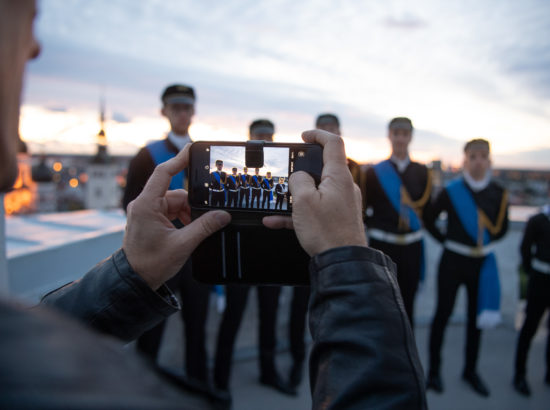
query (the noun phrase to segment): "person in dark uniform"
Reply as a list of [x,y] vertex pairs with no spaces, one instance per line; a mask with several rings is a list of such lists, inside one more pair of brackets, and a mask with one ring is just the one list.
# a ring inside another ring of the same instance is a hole
[[[294,387],[298,387],[302,381],[303,375],[303,365],[305,358],[305,340],[304,340],[309,298],[309,287],[294,287],[292,296],[289,323],[289,330],[290,348],[292,359],[292,363],[289,376],[289,384]],[[318,115],[315,121],[315,128],[321,130],[327,131],[341,137],[342,135],[339,117],[332,113],[323,113]],[[362,194],[362,206],[364,212],[365,206],[365,182],[366,174],[361,169],[360,165],[347,157],[347,164],[355,183],[360,187]],[[289,200],[289,194],[287,190],[287,204]]]
[[[441,393],[444,388],[440,373],[441,361],[441,350],[446,326],[453,309],[457,291],[460,285],[465,285],[468,296],[467,320],[466,355],[462,378],[481,396],[489,396],[489,390],[477,372],[477,363],[481,334],[481,329],[493,327],[500,322],[500,288],[493,242],[505,236],[508,225],[508,207],[506,191],[492,180],[489,142],[482,139],[470,140],[464,147],[464,168],[462,176],[450,182],[438,195],[425,216],[425,226],[435,239],[443,244],[444,250],[439,263],[437,290],[437,306],[431,329],[429,344],[429,365],[427,387]],[[445,233],[437,228],[435,222],[442,212],[447,212],[447,221]]]
[[223,167],[223,160],[216,160],[215,164],[217,169],[211,173],[210,178],[211,204],[212,206],[225,207],[225,199],[226,193],[225,191],[227,179],[227,174],[222,171]]
[[227,201],[227,207],[237,207],[238,202],[239,188],[237,169],[235,166],[232,170],[232,175],[229,175],[226,179],[226,185],[228,198]]
[[250,201],[250,175],[248,175],[248,171],[247,167],[243,167],[243,173],[239,175],[239,207],[242,209],[243,199],[245,199],[246,208],[248,208]]
[[[520,393],[527,396],[531,394],[530,388],[526,378],[526,362],[531,341],[537,330],[544,313],[550,306],[550,204],[543,207],[542,211],[529,219],[525,229],[521,245],[521,254],[523,267],[529,276],[527,295],[527,303],[524,322],[518,337],[515,360],[515,373],[513,381],[514,388]],[[550,318],[548,324],[549,331],[546,346],[546,368],[545,383],[550,386]],[[549,192],[550,197],[550,184]]]
[[251,197],[252,197],[251,201],[251,205],[252,209],[254,206],[254,202],[256,199],[256,208],[260,208],[260,200],[261,196],[262,188],[261,189],[262,178],[259,174],[259,168],[255,168],[255,175],[251,176],[250,179]]
[[[122,204],[124,209],[139,195],[157,165],[173,157],[191,141],[188,131],[195,111],[196,96],[193,88],[185,85],[175,84],[167,87],[161,95],[162,108],[161,112],[169,121],[171,130],[165,139],[150,143],[140,150],[130,162]],[[205,326],[208,310],[210,287],[193,281],[190,260],[174,278],[170,280],[169,285],[174,290],[178,289],[181,295],[182,315],[184,324],[185,352],[185,362],[186,374],[188,378],[205,384],[208,380],[207,373],[206,340]],[[164,327],[164,322],[139,337],[136,348],[152,361],[156,361]],[[186,188],[187,180],[185,171],[172,178],[170,189],[177,189]],[[173,224],[177,227],[184,226],[179,220],[173,220]]]
[[283,208],[283,204],[285,195],[287,191],[287,190],[284,177],[279,177],[279,181],[277,185],[275,187],[276,196],[277,196],[276,200],[275,209],[279,208],[281,211]]
[[413,127],[411,120],[403,116],[390,120],[388,137],[392,147],[391,157],[368,169],[365,185],[367,213],[366,222],[370,246],[386,253],[397,264],[397,279],[411,326],[414,326],[414,300],[419,283],[423,277],[423,265],[424,261],[423,248],[422,215],[429,203],[431,192],[431,175],[425,165],[410,160],[409,153],[409,146],[412,139]]
[[261,185],[263,193],[262,204],[262,209],[266,209],[265,205],[267,201],[267,209],[270,209],[270,205],[272,198],[273,194],[272,189],[273,191],[273,180],[271,176],[271,172],[267,172],[266,175],[267,176],[262,179],[262,181]]
[[[276,333],[277,313],[279,304],[280,286],[256,286],[257,291],[259,318],[259,347],[260,383],[273,388],[285,394],[295,395],[296,391],[292,388],[280,377],[275,364],[276,348]],[[246,307],[250,286],[242,285],[226,285],[225,289],[226,295],[226,306],[218,332],[214,370],[214,383],[215,387],[230,396],[229,385],[234,346],[237,335],[243,316]],[[255,120],[250,126],[250,139],[272,141],[274,130],[273,123],[268,120]],[[265,250],[277,244],[265,243]],[[252,188],[256,182],[253,175],[251,179]],[[241,233],[241,240],[243,240],[245,233]],[[254,200],[254,190],[251,196]],[[256,176],[260,171],[256,169]]]

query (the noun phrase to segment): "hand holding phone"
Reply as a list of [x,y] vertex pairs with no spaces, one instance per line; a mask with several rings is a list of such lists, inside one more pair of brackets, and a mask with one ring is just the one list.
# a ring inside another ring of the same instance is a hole
[[323,164],[321,183],[317,186],[311,176],[303,172],[297,172],[290,177],[290,188],[293,193],[293,207],[292,218],[277,216],[270,216],[263,219],[264,226],[271,228],[293,228],[301,245],[311,257],[332,248],[344,246],[368,246],[362,220],[362,208],[361,193],[359,187],[355,184],[347,166],[344,144],[341,138],[325,131],[317,130],[303,132],[302,137],[305,142],[323,145]]

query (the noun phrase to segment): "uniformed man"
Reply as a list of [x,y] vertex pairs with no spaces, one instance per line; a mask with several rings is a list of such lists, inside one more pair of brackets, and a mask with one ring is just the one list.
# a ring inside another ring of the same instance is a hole
[[226,180],[227,196],[227,207],[237,207],[239,191],[237,168],[233,166],[232,170],[232,174],[228,176]]
[[424,261],[423,250],[422,216],[424,210],[429,204],[431,192],[431,175],[425,165],[410,160],[409,147],[413,133],[413,126],[410,119],[403,117],[391,119],[388,135],[392,150],[391,157],[368,169],[366,180],[367,232],[371,246],[386,253],[397,264],[397,278],[406,311],[412,327],[414,324],[414,300],[419,283],[422,278]]
[[[544,313],[550,306],[550,203],[543,208],[541,212],[530,218],[526,226],[521,245],[522,266],[529,276],[529,281],[527,293],[527,303],[524,322],[518,338],[515,362],[515,374],[513,382],[514,388],[520,393],[527,396],[531,394],[530,388],[526,378],[526,362],[531,341],[537,330]],[[546,347],[546,370],[545,383],[550,385],[550,318],[548,324],[549,329]],[[550,197],[550,184],[548,193]]]
[[248,168],[243,166],[243,173],[239,175],[239,207],[241,207],[242,209],[243,199],[245,199],[246,207],[247,208],[249,207],[250,199],[250,175],[248,175]]
[[277,185],[275,187],[276,196],[277,196],[276,200],[275,209],[279,208],[282,211],[283,207],[284,198],[286,194],[287,190],[284,177],[279,177],[279,181]]
[[[302,381],[303,375],[303,365],[305,358],[305,335],[306,317],[308,308],[309,294],[309,287],[294,287],[290,310],[289,325],[290,350],[292,358],[292,363],[289,376],[289,384],[294,387],[298,387]],[[324,113],[317,116],[315,123],[315,128],[333,133],[334,135],[342,136],[340,122],[338,116],[332,113]],[[363,205],[363,211],[365,207],[365,174],[358,163],[348,158],[347,163],[355,183],[359,185],[362,193]],[[287,193],[287,204],[289,199]]]
[[261,186],[262,188],[263,193],[262,204],[262,209],[266,209],[265,205],[267,201],[267,209],[270,209],[270,204],[272,200],[273,196],[273,180],[271,176],[271,172],[267,172],[265,177],[262,180]]
[[[489,390],[477,372],[477,363],[481,333],[481,329],[492,327],[500,322],[500,288],[496,260],[493,250],[495,240],[499,239],[506,233],[508,225],[507,211],[508,207],[506,191],[492,180],[489,142],[483,139],[473,139],[466,144],[464,150],[464,167],[462,176],[450,182],[439,194],[425,216],[426,229],[445,247],[439,264],[437,293],[437,306],[431,329],[429,345],[429,367],[427,387],[438,392],[443,392],[443,384],[440,373],[441,359],[441,350],[445,328],[453,310],[456,294],[460,285],[465,285],[468,296],[467,320],[466,355],[462,378],[481,396],[489,396]],[[446,212],[447,218],[445,233],[436,227],[435,222],[442,212]]]
[[[260,383],[273,388],[285,394],[295,395],[296,391],[292,388],[280,377],[275,363],[276,351],[276,333],[277,315],[281,286],[256,286],[257,291],[259,318],[259,351]],[[246,306],[250,286],[240,285],[229,285],[225,287],[226,293],[226,308],[223,315],[218,334],[214,370],[214,381],[215,387],[226,392],[230,398],[229,385],[234,345]],[[262,119],[251,122],[250,129],[250,140],[258,140],[273,141],[274,127],[272,121]],[[250,180],[252,191],[252,203],[255,197],[254,186],[260,192],[261,181],[258,168]],[[270,243],[269,239],[264,240],[257,238],[268,250],[281,244],[275,243]],[[240,232],[239,245],[250,232]]]
[[256,199],[256,208],[260,208],[260,200],[261,196],[262,188],[261,189],[262,178],[259,174],[259,168],[255,168],[255,175],[254,175],[250,178],[251,198],[252,196],[251,203],[251,207],[254,208],[254,202]]
[[[123,206],[125,210],[130,202],[139,195],[157,165],[175,156],[186,144],[190,143],[189,129],[195,110],[196,95],[192,87],[180,84],[167,86],[161,96],[162,107],[160,112],[169,121],[171,129],[166,138],[148,144],[138,152],[136,156],[131,160],[128,171],[126,188],[123,197]],[[205,326],[208,309],[208,305],[210,290],[209,286],[199,284],[193,280],[189,261],[182,269],[169,283],[170,288],[179,289],[181,294],[182,314],[184,325],[186,374],[190,378],[203,383],[207,381],[207,367]],[[148,356],[152,361],[156,360],[164,327],[164,322],[138,338],[137,345],[138,350]],[[170,189],[177,189],[186,188],[187,180],[185,171],[172,177]],[[174,225],[178,227],[184,226],[179,220],[173,220]]]
[[223,160],[215,160],[216,170],[211,173],[210,178],[211,204],[213,206],[224,207],[225,205],[227,175],[223,170]]

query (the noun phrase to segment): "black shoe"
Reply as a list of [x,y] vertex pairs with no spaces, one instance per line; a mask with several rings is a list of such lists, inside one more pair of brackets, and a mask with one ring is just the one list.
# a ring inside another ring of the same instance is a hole
[[294,362],[291,368],[289,376],[289,386],[295,389],[301,384],[303,376],[303,362],[301,361],[299,362]]
[[431,374],[433,375],[428,375],[428,377],[426,383],[426,389],[430,389],[433,390],[438,393],[443,393],[444,389],[442,380],[439,374]]
[[269,376],[260,376],[260,383],[266,386],[268,386],[273,388],[284,394],[291,395],[297,395],[296,390],[282,381],[280,377],[276,374]]
[[466,381],[472,388],[475,391],[482,396],[487,397],[491,394],[485,384],[477,373],[472,372],[470,373],[464,373],[462,377],[464,381]]
[[525,396],[530,396],[531,394],[530,388],[524,375],[516,375],[513,381],[513,385],[516,391],[521,394]]
[[231,394],[229,390],[223,389],[212,388],[211,393],[211,397],[212,401],[213,409],[218,410],[230,410],[232,407],[232,398]]

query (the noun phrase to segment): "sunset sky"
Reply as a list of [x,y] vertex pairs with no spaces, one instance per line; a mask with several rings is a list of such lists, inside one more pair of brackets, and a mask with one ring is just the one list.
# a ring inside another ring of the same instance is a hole
[[246,140],[248,124],[257,117],[269,117],[277,127],[276,141],[299,141],[300,132],[313,127],[315,116],[322,111],[339,114],[348,155],[361,162],[381,160],[388,155],[387,122],[394,116],[410,116],[416,129],[411,150],[413,159],[424,161],[442,159],[445,164],[460,164],[463,142],[480,136],[491,140],[495,165],[550,169],[550,2],[542,0],[462,1],[274,1],[240,0],[216,1],[42,0],[36,29],[43,48],[41,56],[28,67],[20,131],[32,152],[93,152],[98,126],[99,95],[105,94],[108,121],[106,129],[110,152],[132,154],[147,141],[161,138],[169,126],[160,113],[160,94],[165,86],[176,81],[194,86],[198,95],[197,112],[190,134],[194,140]]

